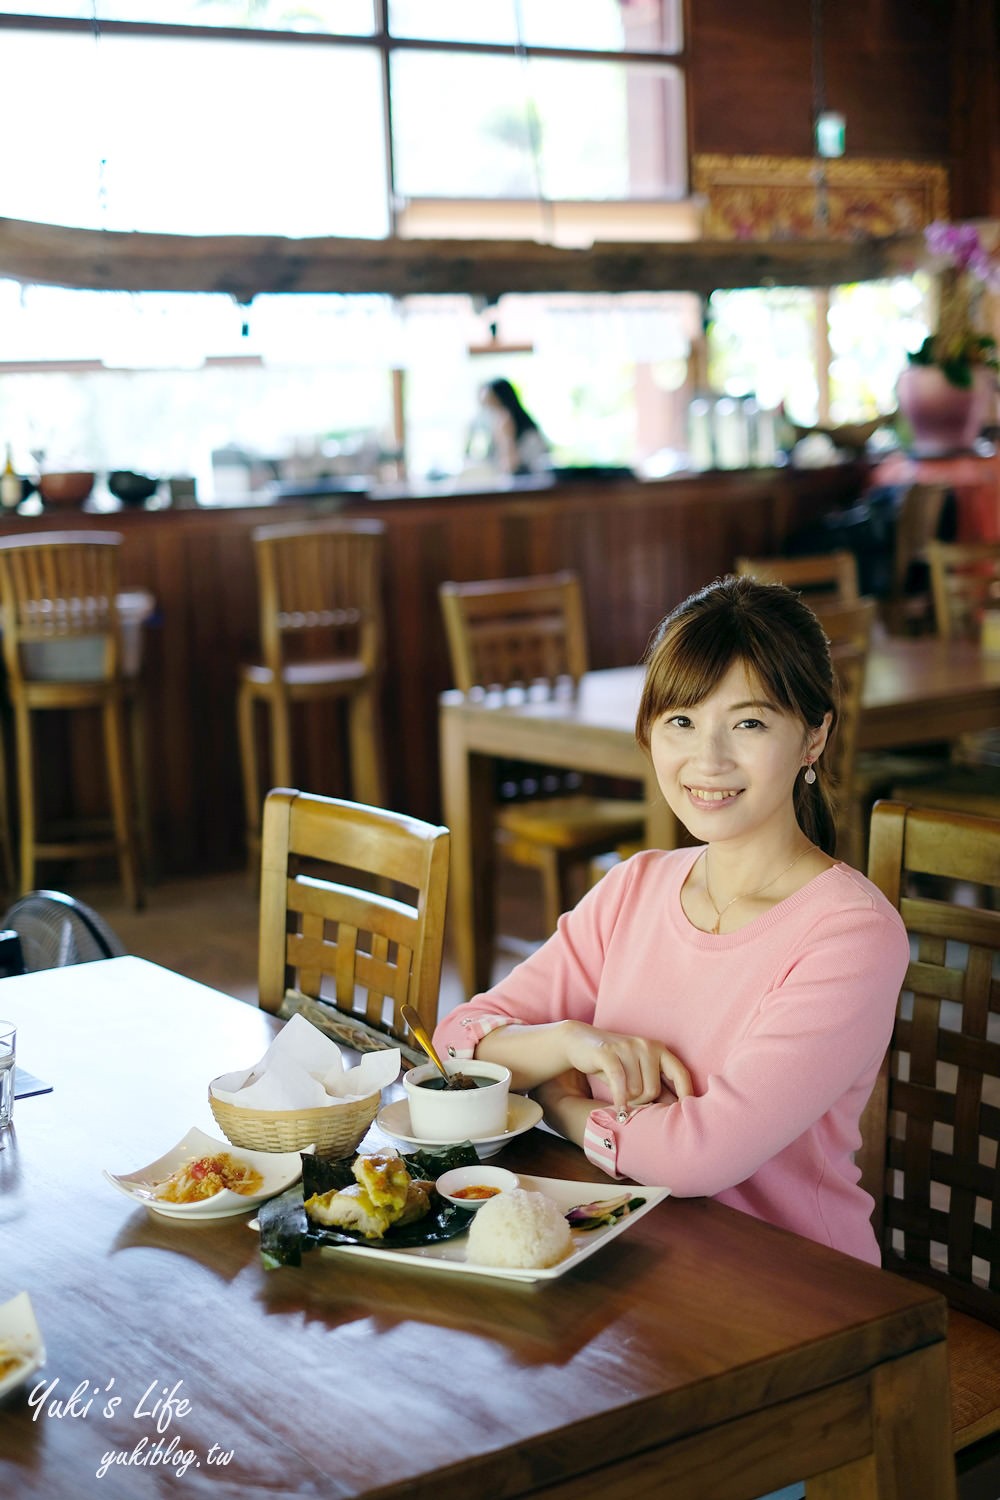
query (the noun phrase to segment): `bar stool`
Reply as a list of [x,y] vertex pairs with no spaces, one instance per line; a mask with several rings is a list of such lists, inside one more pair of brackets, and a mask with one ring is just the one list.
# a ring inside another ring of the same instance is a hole
[[332,521],[262,526],[252,532],[258,571],[260,632],[263,662],[242,666],[238,694],[238,730],[245,801],[249,869],[256,875],[259,858],[263,792],[256,738],[255,705],[264,704],[269,719],[270,786],[293,786],[291,705],[326,700],[341,701],[346,711],[352,794],[355,800],[372,806],[385,805],[383,759],[378,724],[378,698],[384,622],[380,591],[384,527],[379,521]]
[[[14,715],[20,834],[20,890],[34,889],[36,862],[47,859],[75,859],[114,854],[127,900],[137,909],[143,902],[138,850],[136,798],[137,762],[140,755],[138,651],[123,641],[119,565],[121,537],[118,533],[80,532],[47,532],[31,538],[0,538],[0,595],[7,688]],[[88,827],[71,839],[40,839],[32,716],[45,710],[99,710],[112,826],[111,836]],[[134,735],[130,746],[127,731],[129,717]],[[143,593],[149,612],[153,602]]]

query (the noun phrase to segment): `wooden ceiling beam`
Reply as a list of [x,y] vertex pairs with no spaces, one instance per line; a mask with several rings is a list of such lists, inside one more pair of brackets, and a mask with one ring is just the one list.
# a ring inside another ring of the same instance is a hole
[[493,301],[505,293],[669,291],[711,292],[715,289],[777,285],[824,286],[874,279],[912,269],[922,259],[920,237],[849,241],[601,243],[582,249],[511,240],[291,238],[246,236],[188,236],[91,230],[0,218],[0,276],[25,283],[100,290],[225,293],[244,303],[261,293],[375,293],[401,297],[419,294],[467,294]]

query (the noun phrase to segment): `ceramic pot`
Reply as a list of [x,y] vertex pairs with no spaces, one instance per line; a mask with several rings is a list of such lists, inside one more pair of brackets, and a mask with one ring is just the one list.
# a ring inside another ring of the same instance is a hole
[[93,472],[75,471],[42,473],[38,481],[38,490],[45,505],[50,506],[66,506],[70,507],[80,505],[90,496],[96,477]]
[[952,384],[937,366],[908,365],[901,373],[897,383],[897,399],[900,412],[909,424],[913,432],[912,452],[919,457],[940,457],[970,449],[989,418],[995,380],[992,372],[984,366],[975,370],[971,387],[960,387]]

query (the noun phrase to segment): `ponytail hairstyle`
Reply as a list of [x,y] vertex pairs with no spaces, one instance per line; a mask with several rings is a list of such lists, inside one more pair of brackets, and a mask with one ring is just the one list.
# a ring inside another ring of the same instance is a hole
[[[636,741],[648,753],[653,722],[670,709],[695,706],[711,695],[734,663],[742,663],[749,677],[759,683],[769,699],[801,721],[805,731],[819,729],[827,712],[831,715],[827,749],[838,720],[839,692],[828,643],[819,619],[800,597],[782,584],[764,583],[750,577],[726,576],[695,592],[667,615],[654,632],[645,656],[646,673],[636,724]],[[836,842],[835,804],[825,754],[812,764],[817,778],[811,786],[799,774],[794,785],[794,805],[797,821],[806,837],[832,856]]]

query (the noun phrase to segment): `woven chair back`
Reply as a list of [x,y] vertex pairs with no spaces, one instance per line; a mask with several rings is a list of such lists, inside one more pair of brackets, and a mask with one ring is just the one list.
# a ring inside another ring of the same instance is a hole
[[873,1221],[881,1239],[884,1265],[939,1287],[952,1304],[1000,1328],[1000,1167],[1000,910],[968,905],[970,886],[992,887],[994,909],[1000,877],[1000,821],[882,801],[873,808],[868,874],[900,912],[910,937],[912,957],[903,985],[891,1044],[877,1085],[862,1120],[861,1182],[876,1200]]

